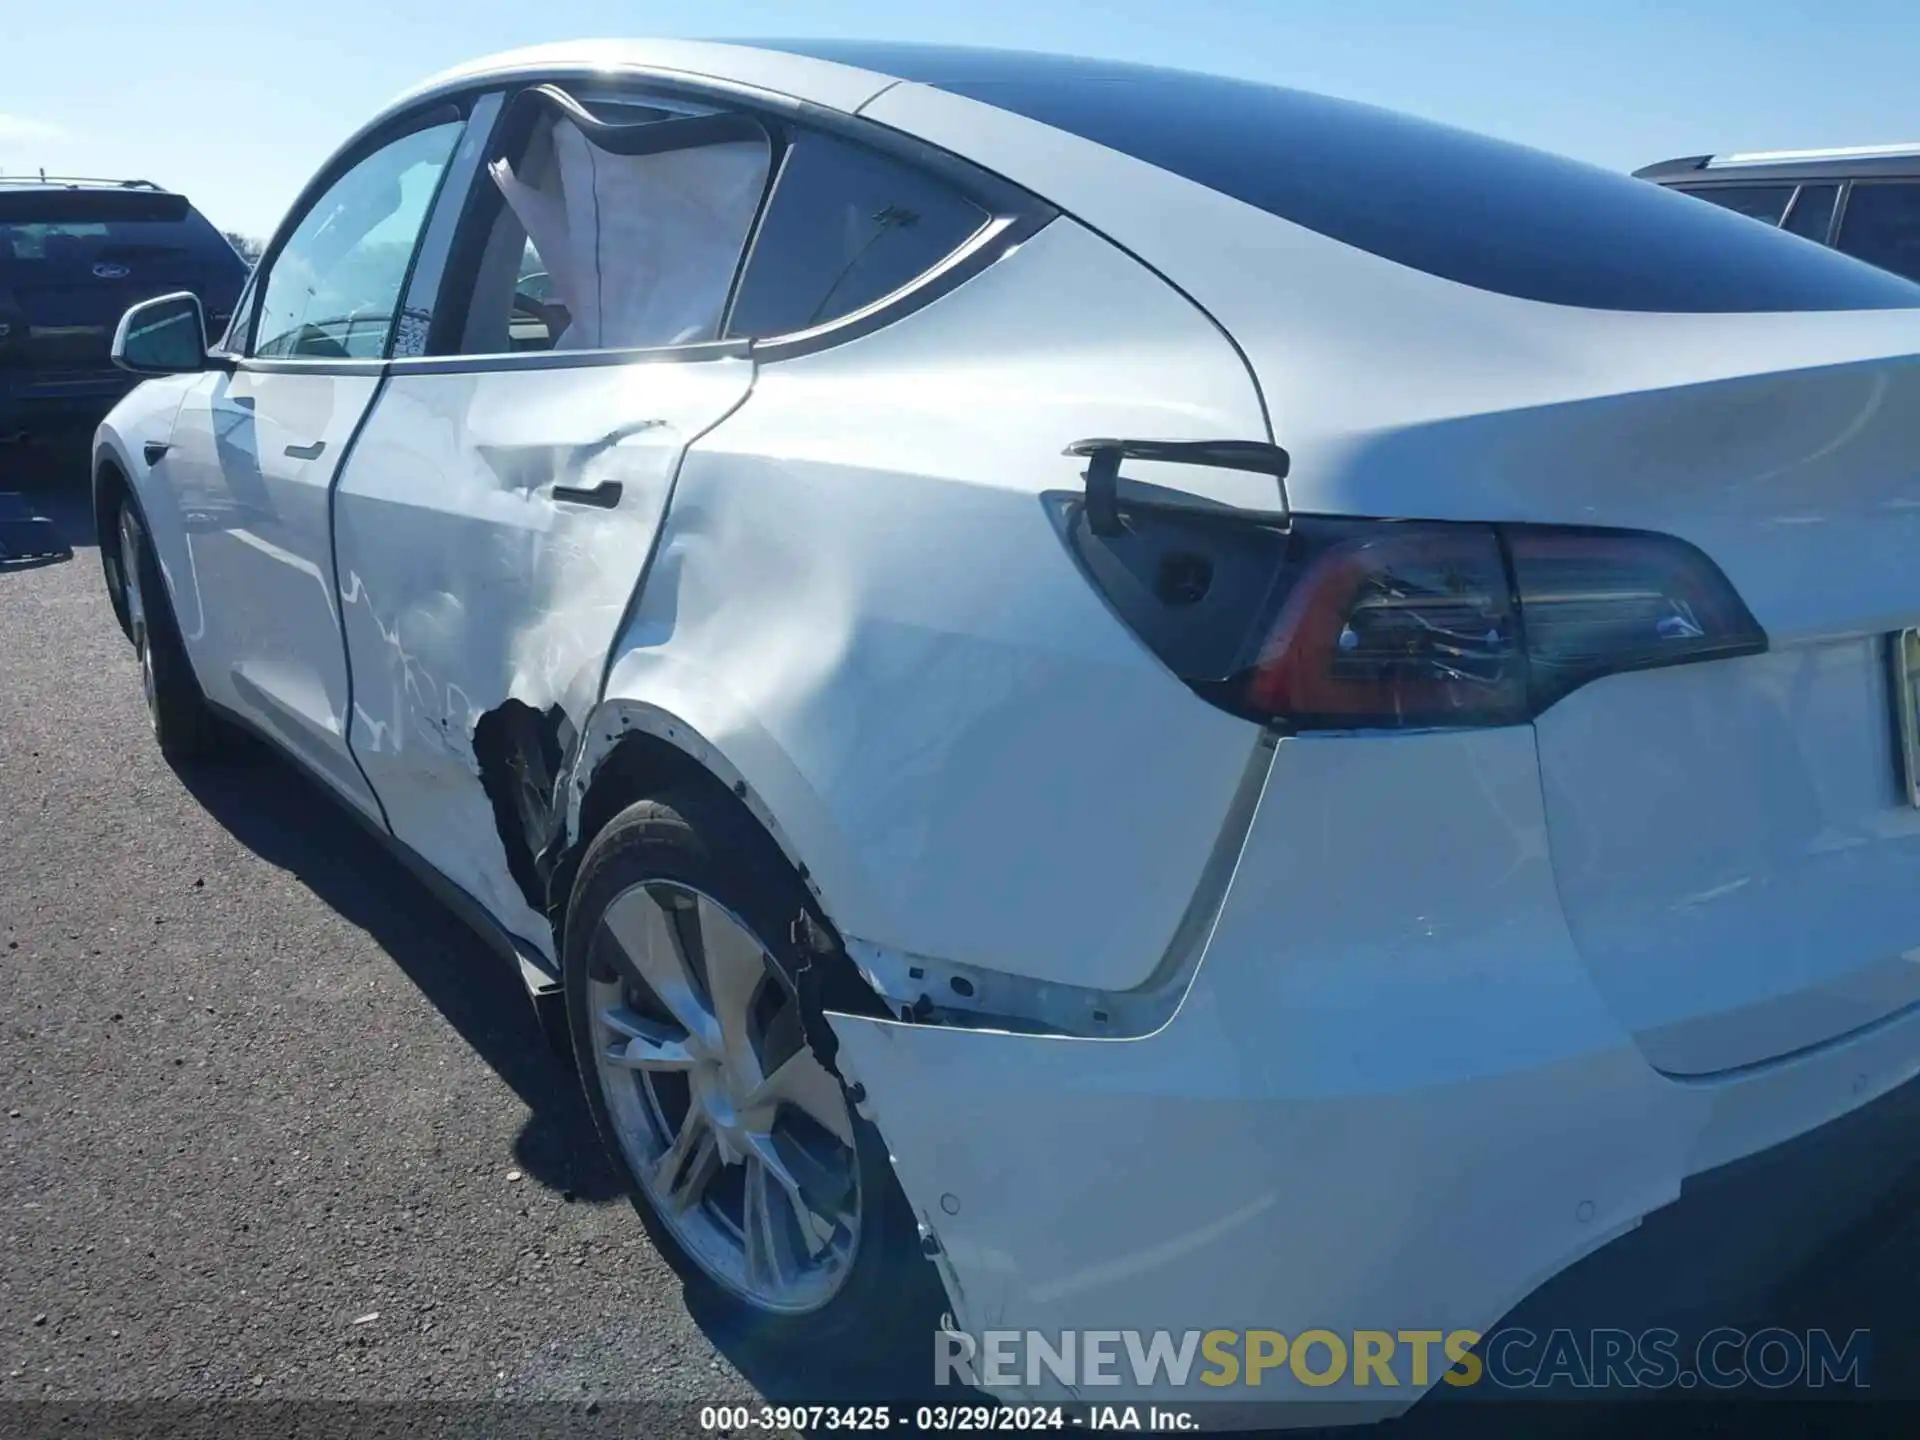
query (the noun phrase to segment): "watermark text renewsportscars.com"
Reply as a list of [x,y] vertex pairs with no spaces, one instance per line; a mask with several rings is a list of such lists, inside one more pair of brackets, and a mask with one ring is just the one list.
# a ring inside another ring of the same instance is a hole
[[1490,1332],[1430,1329],[1356,1330],[1305,1329],[1290,1335],[1276,1330],[1143,1331],[1131,1330],[935,1332],[934,1373],[936,1384],[1005,1389],[1128,1387],[1142,1391],[1193,1386],[1196,1396],[1232,1387],[1286,1386],[1424,1389],[1433,1384],[1513,1390],[1681,1390],[1866,1388],[1870,1382],[1870,1331],[1714,1328],[1691,1338],[1671,1329],[1556,1329],[1540,1332],[1512,1326]]

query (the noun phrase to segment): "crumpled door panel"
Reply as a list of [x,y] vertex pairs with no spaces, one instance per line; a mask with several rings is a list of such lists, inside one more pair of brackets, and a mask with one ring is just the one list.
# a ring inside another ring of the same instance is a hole
[[[336,498],[338,569],[354,685],[353,750],[380,798],[394,833],[521,937],[547,950],[552,942],[529,861],[550,822],[560,762],[596,699],[607,652],[649,557],[685,444],[734,408],[751,388],[752,363],[724,357],[711,360],[449,373],[395,371],[360,439]],[[568,493],[617,498],[609,505],[567,499]]]

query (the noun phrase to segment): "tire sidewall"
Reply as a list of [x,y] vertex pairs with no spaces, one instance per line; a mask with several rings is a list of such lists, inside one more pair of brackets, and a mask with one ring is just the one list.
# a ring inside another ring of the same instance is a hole
[[143,662],[153,667],[153,699],[148,707],[150,722],[163,753],[173,760],[203,755],[211,746],[212,718],[185,652],[148,524],[135,498],[123,494],[116,516],[115,533],[130,520],[135,531],[142,618],[138,627],[129,626],[137,650],[144,648]]

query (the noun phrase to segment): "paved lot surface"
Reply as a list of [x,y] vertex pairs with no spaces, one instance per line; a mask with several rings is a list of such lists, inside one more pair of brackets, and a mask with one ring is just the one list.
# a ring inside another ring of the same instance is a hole
[[41,466],[0,476],[0,490],[23,488],[76,544],[73,560],[0,575],[0,1398],[251,1397],[650,1399],[681,1412],[697,1402],[754,1398],[754,1389],[686,1313],[678,1280],[650,1247],[600,1153],[573,1075],[544,1048],[516,979],[301,776],[262,751],[182,780],[161,759],[146,728],[134,664],[106,605],[77,470]]
[[[650,1247],[601,1156],[571,1073],[549,1054],[507,969],[296,772],[261,750],[182,778],[162,762],[145,726],[134,664],[106,605],[77,467],[0,461],[0,491],[23,489],[75,542],[73,560],[0,573],[0,1431],[12,1400],[544,1399],[614,1417],[626,1435],[681,1430],[701,1402],[818,1397],[818,1377],[783,1376],[755,1360],[751,1338],[710,1333],[687,1313],[678,1281]],[[1912,1377],[1920,1236],[1908,1203],[1896,1200],[1841,1244],[1776,1308],[1775,1322],[1876,1330],[1876,1378]],[[1588,1418],[1583,1433],[1653,1433],[1641,1418]],[[362,1425],[363,1433],[423,1433],[405,1410]],[[1796,1411],[1780,1427],[1819,1433],[1826,1422]],[[473,1417],[464,1434],[495,1434],[492,1410]],[[1752,1415],[1715,1433],[1754,1433]]]

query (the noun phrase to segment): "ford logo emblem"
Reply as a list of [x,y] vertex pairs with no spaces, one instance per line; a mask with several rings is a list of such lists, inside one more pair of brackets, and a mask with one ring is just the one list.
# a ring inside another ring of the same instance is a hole
[[120,279],[129,275],[130,271],[127,266],[109,262],[103,262],[92,265],[92,273],[95,277],[107,280]]

